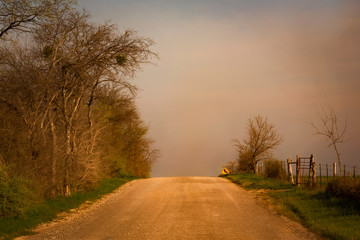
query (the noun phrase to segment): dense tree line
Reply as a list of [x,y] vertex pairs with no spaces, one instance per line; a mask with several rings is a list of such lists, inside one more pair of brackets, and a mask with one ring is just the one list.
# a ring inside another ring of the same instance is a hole
[[134,175],[145,178],[150,175],[151,167],[159,152],[153,148],[153,141],[147,137],[148,128],[140,118],[134,100],[137,88],[130,81],[143,64],[149,63],[157,55],[151,51],[153,40],[140,36],[134,31],[119,32],[116,26],[108,23],[98,25],[90,22],[88,13],[74,9],[73,1],[13,1],[1,0],[0,23],[1,30],[0,41],[0,174],[2,180],[16,176],[29,180],[36,189],[37,194],[49,196],[68,195],[72,192],[92,187],[102,178],[113,175]]

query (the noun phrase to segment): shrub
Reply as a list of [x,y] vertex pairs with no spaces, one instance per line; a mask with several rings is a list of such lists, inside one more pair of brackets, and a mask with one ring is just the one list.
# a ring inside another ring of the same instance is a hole
[[247,173],[254,172],[254,163],[252,162],[251,153],[252,152],[246,151],[240,151],[239,154],[237,161],[238,161],[238,171],[243,173]]
[[334,197],[348,199],[360,201],[360,182],[358,179],[356,180],[350,177],[339,177],[333,180],[334,181],[329,182],[326,188],[326,193],[332,197]]
[[230,171],[230,174],[234,174],[239,172],[239,168],[238,163],[237,161],[231,161],[227,163],[228,164],[223,167],[226,168]]
[[280,161],[272,159],[268,160],[267,159],[264,163],[264,175],[266,178],[285,179],[286,179],[286,174],[285,170],[282,165]]
[[10,177],[4,168],[4,165],[0,163],[0,217],[7,216],[17,216],[23,214],[27,207],[32,204],[33,199],[32,195],[28,189],[27,185],[29,181],[16,177]]

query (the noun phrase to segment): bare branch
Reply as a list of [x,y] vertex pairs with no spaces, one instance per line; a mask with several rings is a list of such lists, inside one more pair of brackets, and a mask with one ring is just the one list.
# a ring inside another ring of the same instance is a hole
[[338,144],[343,143],[347,127],[347,120],[345,120],[344,127],[339,128],[339,119],[335,111],[333,106],[327,103],[322,106],[321,112],[316,108],[317,112],[319,123],[317,124],[312,121],[311,124],[314,130],[316,135],[322,135],[330,142],[328,146],[329,147],[333,146],[337,157],[340,169],[340,172],[342,172],[342,168],[340,154],[338,148]]
[[253,118],[249,118],[248,123],[248,134],[246,138],[241,142],[236,139],[234,141],[235,145],[238,149],[239,155],[239,160],[243,161],[247,164],[251,163],[252,170],[257,171],[257,165],[260,160],[262,160],[262,157],[266,155],[283,141],[283,139],[277,132],[274,126],[268,122],[267,118],[260,115],[258,115]]

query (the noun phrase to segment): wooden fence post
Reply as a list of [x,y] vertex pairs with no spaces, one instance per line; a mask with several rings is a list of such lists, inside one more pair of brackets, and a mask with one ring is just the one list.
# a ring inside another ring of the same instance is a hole
[[356,178],[356,168],[357,167],[353,166],[353,176],[355,180]]
[[317,182],[316,179],[316,162],[315,162],[313,154],[310,156],[312,156],[313,162],[313,169],[312,167],[313,171],[313,183],[312,181],[313,187],[312,185],[313,188],[316,187]]
[[343,174],[345,174],[343,176],[345,177],[346,176],[345,163],[344,165],[344,170]]
[[334,162],[333,165],[333,176],[335,179],[336,175],[336,162]]
[[283,166],[283,170],[286,171],[286,162],[284,161],[282,161]]
[[300,155],[297,155],[296,158],[297,159],[296,162],[296,185],[299,186],[300,184],[300,166],[301,168],[300,163]]
[[328,179],[328,164],[326,162],[326,168],[327,180],[327,184],[329,182]]
[[313,189],[316,185],[316,165],[313,154],[311,154],[310,159],[310,176],[309,174],[310,180],[309,178],[310,182],[310,185]]
[[292,164],[291,166],[292,162],[292,161],[291,159],[287,159],[288,169],[288,178],[291,184],[294,185],[294,182],[292,170]]
[[321,164],[319,164],[319,168],[320,182],[320,189],[322,186],[322,177],[321,168]]

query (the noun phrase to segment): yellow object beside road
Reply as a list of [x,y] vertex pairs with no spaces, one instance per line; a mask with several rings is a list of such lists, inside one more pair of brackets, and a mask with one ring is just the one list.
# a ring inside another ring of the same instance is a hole
[[228,169],[226,168],[224,168],[222,172],[223,175],[228,174],[230,173]]

